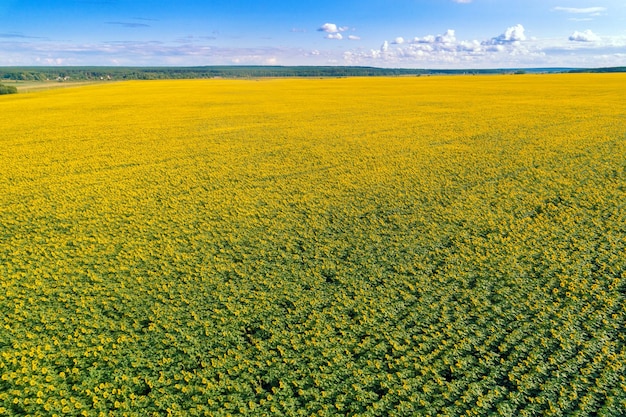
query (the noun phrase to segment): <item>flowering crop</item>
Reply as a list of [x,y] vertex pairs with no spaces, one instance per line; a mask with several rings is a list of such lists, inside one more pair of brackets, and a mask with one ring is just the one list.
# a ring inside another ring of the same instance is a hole
[[626,409],[626,107],[626,76],[618,73],[512,76],[168,81],[115,83],[7,96],[0,98],[0,191],[0,415],[160,416],[299,415],[403,416],[407,415],[614,416]]

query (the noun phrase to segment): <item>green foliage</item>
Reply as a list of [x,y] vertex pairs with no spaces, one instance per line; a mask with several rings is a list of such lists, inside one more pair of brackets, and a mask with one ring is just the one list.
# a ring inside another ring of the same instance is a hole
[[16,94],[17,92],[17,88],[14,86],[8,86],[1,84],[0,85],[0,95],[11,94]]

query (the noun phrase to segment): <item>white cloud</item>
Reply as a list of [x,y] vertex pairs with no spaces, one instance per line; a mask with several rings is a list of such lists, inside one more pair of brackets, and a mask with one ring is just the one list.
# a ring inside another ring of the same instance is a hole
[[528,36],[523,25],[519,24],[507,28],[500,35],[482,40],[466,40],[458,39],[455,31],[451,29],[440,35],[429,35],[407,39],[403,43],[385,41],[379,49],[354,49],[344,53],[344,65],[368,65],[384,67],[427,68],[513,68],[536,67],[606,67],[623,65],[626,36],[618,37],[597,37],[593,32],[587,31],[572,35],[578,42],[569,41],[567,36],[539,39]]
[[570,42],[571,41],[582,42],[595,42],[600,40],[600,37],[595,34],[590,30],[586,30],[582,32],[576,31],[569,37]]
[[319,29],[318,27],[318,31],[322,31],[328,33],[335,33],[347,31],[350,27],[344,26],[340,27],[333,23],[324,23]]
[[439,43],[454,43],[456,40],[455,31],[451,29],[449,29],[442,35],[440,35],[435,38],[435,41]]
[[342,40],[343,38],[342,34],[337,32],[338,33],[329,33],[324,37],[327,39],[338,40]]
[[443,34],[437,35],[427,35],[422,38],[416,37],[409,43],[416,44],[453,44],[456,40],[455,30],[449,29]]
[[[341,35],[341,32],[344,32],[351,28],[347,26],[342,26],[340,27],[334,23],[326,23],[316,30],[327,33],[325,37],[326,39],[339,40],[343,40],[343,35]],[[354,40],[353,38],[347,37],[350,39]]]
[[423,38],[416,37],[410,42],[413,43],[434,43],[435,41],[435,36],[432,35],[428,35]]
[[568,13],[579,14],[594,14],[601,13],[607,11],[607,7],[591,7],[583,8],[563,7],[555,7],[551,10],[560,11]]
[[456,3],[463,4],[468,4],[472,2],[472,0],[452,0]]
[[517,25],[508,28],[500,35],[481,42],[477,40],[458,40],[454,29],[448,29],[445,33],[438,35],[427,35],[423,37],[416,37],[407,42],[404,38],[397,38],[391,43],[386,41],[379,50],[352,52],[343,56],[347,64],[367,63],[385,66],[418,66],[434,68],[469,67],[483,67],[506,66],[513,67],[520,66],[519,60],[529,65],[546,54],[528,44],[523,25]]
[[362,39],[358,36],[354,35],[349,35],[348,38],[350,40],[360,40]]
[[335,33],[339,32],[339,29],[336,24],[332,23],[324,23],[319,29],[318,27],[318,31],[322,31],[328,33]]
[[486,43],[495,45],[500,44],[512,43],[524,41],[526,40],[525,29],[522,24],[517,24],[517,25],[507,28],[505,32],[498,36],[493,38]]

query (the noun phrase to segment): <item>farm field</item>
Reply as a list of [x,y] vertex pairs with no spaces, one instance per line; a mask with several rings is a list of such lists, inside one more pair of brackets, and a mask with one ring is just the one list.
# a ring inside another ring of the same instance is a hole
[[122,416],[484,416],[620,416],[626,405],[626,74],[562,74],[548,75],[316,79],[134,81],[41,91],[0,97],[0,303],[0,416],[47,415]]
[[39,92],[44,90],[76,87],[101,83],[101,81],[84,81],[64,81],[66,82],[55,81],[5,81],[5,85],[16,87],[19,93],[24,93]]

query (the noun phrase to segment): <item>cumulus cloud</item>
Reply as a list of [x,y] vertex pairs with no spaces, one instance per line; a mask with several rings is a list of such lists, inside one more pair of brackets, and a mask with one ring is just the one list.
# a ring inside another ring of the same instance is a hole
[[360,40],[362,39],[358,36],[354,35],[349,35],[348,38],[350,40]]
[[435,41],[439,43],[454,43],[456,40],[455,31],[451,29],[448,29],[444,34],[440,35],[435,38]]
[[475,40],[458,40],[455,30],[449,29],[438,35],[431,34],[406,40],[405,38],[396,38],[390,42],[386,40],[378,50],[362,51],[351,51],[343,57],[348,64],[365,63],[393,66],[411,66],[420,65],[426,67],[482,67],[505,66],[515,67],[520,65],[519,61],[523,61],[530,65],[545,55],[534,41],[528,41],[525,32],[524,27],[520,24],[508,28],[501,34],[483,41]]
[[318,31],[322,31],[328,33],[336,33],[339,31],[337,25],[333,23],[324,23],[319,29],[318,27]]
[[348,27],[344,26],[340,27],[333,23],[324,23],[319,29],[318,27],[318,31],[320,31],[328,33],[334,33],[343,32],[349,29]]
[[[325,32],[327,35],[324,37],[327,39],[337,40],[341,40],[345,37],[340,33],[346,31],[350,28],[346,26],[341,26],[341,27],[334,23],[326,23],[317,29],[317,30],[321,32]],[[354,37],[349,36],[348,39],[355,40]]]
[[570,42],[571,41],[580,42],[595,42],[600,40],[600,38],[590,30],[586,30],[582,32],[576,31],[569,37]]
[[379,49],[363,50],[352,50],[344,53],[344,63],[348,65],[369,65],[385,67],[458,68],[505,68],[567,66],[578,67],[621,66],[625,55],[623,51],[626,46],[626,36],[619,37],[597,36],[592,31],[575,32],[568,41],[567,36],[557,39],[538,39],[528,36],[523,25],[519,24],[507,28],[499,35],[481,40],[468,40],[458,39],[456,32],[451,29],[439,35],[432,34],[411,38],[404,38],[402,43],[397,40],[385,41]]
[[451,44],[456,42],[455,30],[449,28],[444,34],[436,35],[427,35],[421,38],[416,36],[410,43],[415,44],[437,44],[435,43],[444,44]]
[[503,44],[519,42],[526,40],[525,32],[525,28],[521,24],[517,24],[517,25],[507,28],[505,32],[498,36],[491,39],[488,43],[491,44]]

